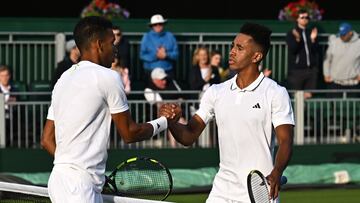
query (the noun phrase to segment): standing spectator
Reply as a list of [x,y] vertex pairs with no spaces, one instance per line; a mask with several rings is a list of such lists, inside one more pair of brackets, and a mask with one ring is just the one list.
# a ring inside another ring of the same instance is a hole
[[127,95],[130,93],[131,89],[131,82],[129,74],[129,69],[121,65],[121,64],[118,58],[116,58],[115,56],[114,61],[111,66],[111,69],[115,71],[120,75],[124,89]]
[[210,64],[215,67],[217,67],[219,73],[220,79],[221,82],[225,81],[229,75],[229,69],[225,69],[222,65],[222,56],[221,52],[217,50],[212,50],[210,54]]
[[211,65],[210,62],[209,52],[207,48],[205,47],[199,47],[194,51],[192,63],[193,66],[191,70],[190,77],[190,89],[195,90],[199,90],[204,91],[213,84],[217,84],[220,83],[220,76],[217,67]]
[[152,70],[157,67],[164,69],[170,78],[175,78],[174,64],[178,57],[178,47],[176,39],[172,33],[164,30],[164,27],[167,22],[168,21],[162,17],[164,16],[157,14],[152,16],[149,25],[152,29],[144,35],[141,40],[140,57],[143,62],[145,73],[146,80],[150,79],[150,75]]
[[[190,75],[190,88],[193,90],[201,90],[199,97],[200,99],[203,94],[211,85],[221,83],[219,72],[217,67],[211,65],[210,60],[209,50],[205,47],[198,47],[194,52],[192,64],[193,64]],[[198,143],[200,147],[206,147],[213,144],[214,139],[216,134],[216,130],[214,127],[214,121],[211,121],[210,125],[208,125],[204,131],[204,135]],[[191,111],[194,113],[195,109],[197,109],[199,105],[195,105]]]
[[[318,31],[316,27],[310,28],[309,25],[309,19],[310,21],[309,13],[305,10],[299,10],[298,15],[296,21],[296,26],[288,32],[286,37],[286,41],[288,48],[288,76],[287,81],[289,89],[298,90],[311,90],[317,88],[318,68],[319,58],[318,35]],[[304,97],[309,99],[313,95],[309,92],[305,92]]]
[[80,57],[80,53],[77,47],[74,39],[72,39],[66,42],[66,55],[63,60],[58,63],[56,69],[55,69],[53,77],[51,81],[52,88],[54,87],[58,79],[61,77],[62,73],[69,69],[72,65],[78,62]]
[[[5,129],[6,135],[10,135],[9,130],[10,132],[10,108],[8,104],[9,102],[13,102],[17,100],[15,96],[10,93],[18,91],[14,87],[11,82],[11,72],[8,66],[6,65],[0,65],[0,94],[4,94],[5,98]],[[9,146],[10,142],[10,137],[6,136],[6,146]],[[13,112],[12,120],[13,118],[14,122],[17,119],[15,118],[17,114]],[[16,122],[13,123],[16,125]]]
[[[1,93],[5,95],[5,103],[16,101],[16,97],[12,95],[11,96],[11,92],[16,92],[16,89],[12,86],[11,79],[11,72],[8,66],[6,65],[0,65],[0,93]],[[8,119],[9,119],[9,107],[6,103],[5,105],[5,118]]]
[[129,70],[130,68],[130,45],[129,41],[123,34],[122,29],[118,26],[113,26],[113,31],[115,38],[114,44],[116,48],[116,57],[118,60],[117,64],[121,67],[125,68]]
[[329,45],[326,52],[326,56],[323,65],[323,71],[324,79],[327,84],[329,89],[360,89],[360,83],[359,85],[360,77],[360,41],[358,33],[353,30],[351,24],[345,22],[339,25],[339,31],[337,35],[329,35],[328,45]]

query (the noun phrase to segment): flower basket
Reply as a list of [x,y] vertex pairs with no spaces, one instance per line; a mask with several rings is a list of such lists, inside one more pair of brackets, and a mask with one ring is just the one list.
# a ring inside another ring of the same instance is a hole
[[297,1],[288,3],[284,8],[280,10],[278,17],[279,20],[281,20],[296,21],[297,15],[299,10],[303,9],[307,11],[311,20],[316,21],[322,20],[322,16],[324,12],[324,10],[319,8],[319,6],[315,1],[305,0],[299,0]]
[[102,16],[110,20],[117,19],[124,19],[129,18],[130,14],[127,10],[123,8],[118,4],[110,2],[106,0],[92,0],[89,5],[88,5],[82,10],[81,15],[82,18],[88,16]]

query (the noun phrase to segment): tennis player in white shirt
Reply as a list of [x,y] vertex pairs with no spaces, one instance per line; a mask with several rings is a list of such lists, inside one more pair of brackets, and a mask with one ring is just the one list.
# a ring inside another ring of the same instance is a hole
[[[250,203],[247,187],[247,174],[255,168],[265,174],[270,185],[270,198],[277,201],[280,188],[280,178],[290,159],[292,151],[294,118],[291,103],[287,90],[259,72],[258,66],[267,53],[270,46],[270,40],[271,30],[261,25],[252,23],[245,23],[232,43],[229,59],[229,68],[237,73],[234,77],[220,84],[212,85],[204,94],[201,100],[200,107],[196,113],[186,125],[175,122],[181,113],[178,113],[174,120],[169,122],[169,128],[176,140],[184,145],[191,145],[196,141],[207,124],[211,119],[216,118],[218,133],[220,157],[219,170],[215,177],[211,191],[206,203]],[[161,115],[170,115],[174,110],[174,104],[165,104],[160,110]],[[279,146],[274,158],[275,135]],[[182,112],[177,105],[176,112]],[[275,134],[271,132],[275,129]]]
[[48,182],[48,188],[51,201],[55,203],[103,203],[101,193],[105,180],[104,176],[107,157],[107,146],[109,139],[111,120],[113,120],[119,134],[125,142],[130,143],[145,140],[167,128],[167,118],[161,117],[148,123],[138,124],[130,116],[126,95],[120,77],[116,72],[110,69],[112,63],[114,59],[114,35],[112,31],[112,23],[104,18],[92,16],[81,19],[75,27],[73,35],[81,54],[81,61],[64,72],[56,84],[52,93],[52,99],[42,137],[41,144],[54,158],[54,166]]

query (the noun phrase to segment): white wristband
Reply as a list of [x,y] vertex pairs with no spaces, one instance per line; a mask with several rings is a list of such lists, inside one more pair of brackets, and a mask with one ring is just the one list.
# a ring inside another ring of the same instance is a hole
[[154,130],[153,131],[153,136],[163,131],[163,130],[167,129],[167,119],[163,116],[161,116],[161,117],[151,121],[147,122],[148,123],[152,125]]

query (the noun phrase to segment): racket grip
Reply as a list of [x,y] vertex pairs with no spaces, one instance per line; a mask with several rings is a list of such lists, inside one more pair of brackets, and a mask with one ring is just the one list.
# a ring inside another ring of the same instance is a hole
[[287,183],[287,177],[285,176],[281,176],[280,184],[283,185]]

